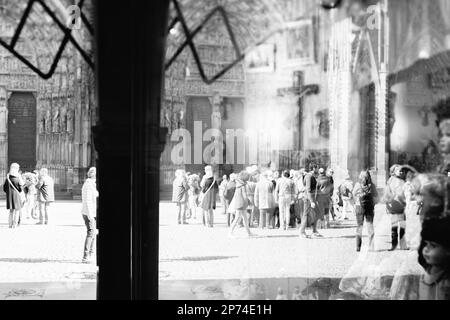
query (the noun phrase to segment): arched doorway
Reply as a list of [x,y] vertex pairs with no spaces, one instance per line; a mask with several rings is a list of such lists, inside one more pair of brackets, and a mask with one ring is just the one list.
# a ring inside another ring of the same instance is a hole
[[8,164],[15,162],[19,163],[23,172],[27,171],[34,170],[36,166],[36,99],[32,93],[26,92],[13,92],[8,101]]

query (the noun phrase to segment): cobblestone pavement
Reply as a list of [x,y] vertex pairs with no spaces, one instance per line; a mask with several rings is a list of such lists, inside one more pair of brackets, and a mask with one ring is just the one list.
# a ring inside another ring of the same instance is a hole
[[192,300],[199,299],[253,299],[262,300],[275,298],[278,289],[282,288],[290,298],[295,287],[299,287],[308,296],[311,286],[321,287],[320,291],[323,299],[328,299],[332,292],[339,292],[339,283],[342,278],[349,279],[346,284],[351,286],[361,284],[356,280],[362,277],[373,276],[376,271],[388,276],[395,276],[402,267],[410,270],[417,260],[414,256],[416,251],[387,251],[390,247],[390,219],[382,205],[376,207],[375,222],[375,252],[367,252],[367,229],[363,231],[363,247],[361,252],[357,254],[355,237],[356,221],[354,216],[343,222],[333,222],[330,229],[320,230],[323,238],[308,239],[300,238],[298,229],[280,230],[269,230],[251,229],[258,237],[247,238],[243,228],[237,229],[235,238],[229,238],[224,216],[220,207],[215,212],[215,228],[205,228],[200,217],[188,220],[189,225],[177,225],[177,210],[174,204],[166,202],[160,204],[160,265],[159,272],[160,280],[159,293],[160,299]]
[[[215,228],[207,228],[203,226],[200,218],[188,220],[189,225],[177,225],[176,207],[170,203],[161,203],[160,208],[160,280],[229,279],[281,277],[331,277],[338,278],[343,277],[358,257],[356,250],[355,235],[356,223],[355,218],[339,223],[332,223],[331,229],[319,230],[324,238],[310,239],[300,238],[298,229],[280,230],[269,230],[251,229],[258,237],[247,239],[243,228],[235,230],[236,238],[227,238],[228,229],[225,223],[225,217],[219,207],[215,213]],[[390,246],[390,229],[389,218],[384,212],[383,207],[379,206],[376,210],[375,228],[376,232],[375,246],[381,259],[384,255],[390,254],[386,251]],[[366,229],[364,228],[363,246],[367,242]]]
[[58,201],[51,206],[50,225],[36,225],[37,220],[29,219],[23,219],[21,227],[13,229],[8,229],[8,212],[5,205],[5,201],[0,201],[0,298],[25,298],[29,299],[51,297],[95,298],[95,287],[97,267],[93,264],[82,264],[81,259],[86,231],[83,220],[80,214],[81,206],[81,201]]
[[[160,202],[160,293],[162,298],[167,297],[164,292],[178,292],[185,290],[181,281],[198,281],[224,279],[309,279],[323,277],[339,279],[346,274],[361,254],[355,251],[355,218],[341,223],[333,223],[331,228],[320,232],[325,236],[321,239],[301,239],[297,228],[286,231],[252,229],[258,237],[247,239],[242,228],[235,230],[236,238],[227,238],[228,229],[220,207],[215,212],[215,228],[206,228],[202,225],[200,217],[188,220],[189,225],[177,225],[176,220],[176,207],[172,203]],[[97,266],[81,263],[85,231],[84,223],[80,214],[81,205],[80,201],[58,201],[52,207],[49,225],[35,225],[36,221],[23,219],[22,226],[16,229],[8,229],[8,213],[3,200],[0,204],[0,299],[95,299],[96,279]],[[389,218],[380,205],[376,210],[375,226],[376,232],[376,252],[371,261],[383,259],[392,253],[386,251],[390,245],[390,229]],[[175,291],[172,286],[179,286]],[[368,241],[365,236],[363,242]]]

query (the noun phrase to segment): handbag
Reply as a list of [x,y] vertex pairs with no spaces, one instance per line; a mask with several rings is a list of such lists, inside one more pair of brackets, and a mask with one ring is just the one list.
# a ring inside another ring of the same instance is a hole
[[9,178],[9,173],[7,176],[7,179],[10,185],[19,195],[19,196],[21,203],[22,204],[26,202],[26,197],[24,192],[19,192],[17,188],[13,185]]
[[386,203],[387,210],[392,214],[403,214],[405,209],[405,205],[398,200],[394,198]]

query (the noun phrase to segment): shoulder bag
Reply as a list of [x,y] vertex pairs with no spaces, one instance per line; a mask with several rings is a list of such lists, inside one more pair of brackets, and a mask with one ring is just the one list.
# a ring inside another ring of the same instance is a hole
[[213,181],[211,185],[209,187],[205,193],[201,192],[198,198],[198,203],[200,207],[203,203],[205,196],[210,190],[214,185],[216,181],[215,180],[214,178]]
[[19,195],[19,196],[21,203],[22,204],[26,202],[26,197],[24,193],[25,192],[19,192],[19,191],[12,183],[9,177],[9,173],[7,176],[7,179],[10,185]]

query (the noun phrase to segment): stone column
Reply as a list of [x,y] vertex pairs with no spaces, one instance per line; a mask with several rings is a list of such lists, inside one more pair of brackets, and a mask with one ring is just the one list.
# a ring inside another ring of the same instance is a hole
[[[222,124],[222,116],[220,110],[220,106],[222,102],[223,98],[220,96],[218,92],[215,92],[213,96],[209,98],[212,107],[211,122],[211,129],[214,129],[221,130]],[[220,163],[211,163],[212,168],[213,166],[213,171],[215,174],[219,174],[219,167]],[[212,159],[204,159],[206,163],[211,162]],[[223,162],[226,159],[223,159],[222,164]]]

